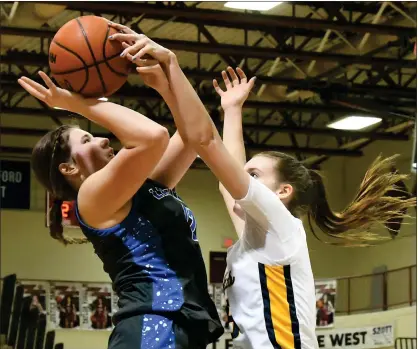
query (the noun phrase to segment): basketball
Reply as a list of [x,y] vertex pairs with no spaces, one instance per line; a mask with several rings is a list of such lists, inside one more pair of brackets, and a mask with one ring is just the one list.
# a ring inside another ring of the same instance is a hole
[[119,56],[123,50],[121,42],[108,40],[109,36],[117,32],[117,30],[109,26],[106,19],[95,16],[81,16],[68,22],[59,29],[52,41],[49,50],[49,64],[52,75],[60,87],[80,94],[86,97],[100,97],[109,96],[116,92],[126,82],[132,62]]

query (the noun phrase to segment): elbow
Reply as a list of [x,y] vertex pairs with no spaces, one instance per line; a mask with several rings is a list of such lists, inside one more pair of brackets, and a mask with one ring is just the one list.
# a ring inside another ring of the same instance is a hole
[[123,145],[127,148],[137,148],[141,150],[141,151],[146,150],[152,150],[160,152],[164,152],[168,146],[170,138],[168,130],[164,127],[159,125],[150,129],[144,134],[143,130],[139,130],[135,137],[135,141],[132,142],[132,144],[126,143]]
[[152,147],[156,147],[160,148],[164,152],[168,146],[170,140],[170,136],[168,131],[167,128],[160,126],[151,132],[150,137],[150,144]]
[[142,149],[142,150],[151,148],[160,147],[164,149],[167,148],[170,138],[168,130],[164,127],[157,124],[151,126],[146,129],[143,127],[132,127],[128,130],[129,134],[123,141],[123,146],[128,149],[137,148]]
[[198,151],[202,149],[207,148],[215,139],[215,135],[211,126],[205,129],[193,131],[186,134],[186,142],[192,146]]

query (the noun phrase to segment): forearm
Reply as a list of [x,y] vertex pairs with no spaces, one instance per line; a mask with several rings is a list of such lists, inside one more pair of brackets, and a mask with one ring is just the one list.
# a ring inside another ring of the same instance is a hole
[[[176,125],[177,130],[178,129],[177,123],[181,124],[183,119],[180,113],[181,112],[179,106],[175,97],[171,89],[167,89],[169,90],[162,91],[158,91],[164,100],[170,111]],[[180,135],[181,139],[184,144],[188,144],[188,142],[184,133],[184,127],[179,127],[182,129],[176,132]]]
[[96,99],[86,99],[81,102],[76,102],[73,111],[96,123],[112,132],[121,142],[127,148],[137,147],[155,141],[155,135],[165,130],[163,127],[141,114],[130,109],[110,102],[97,101]]
[[187,142],[191,142],[195,144],[206,144],[214,138],[217,131],[208,113],[196,92],[182,71],[178,63],[176,56],[172,55],[170,59],[165,65],[166,71],[172,93],[173,103],[177,108],[177,113],[172,113],[178,130],[182,137]]
[[[246,162],[246,156],[244,142],[243,138],[242,117],[242,108],[238,106],[226,109],[224,113],[223,138],[223,142],[225,146],[228,151],[237,162],[238,162],[243,168]],[[231,196],[225,189],[221,182],[219,184],[219,188],[226,201]]]
[[223,142],[225,146],[231,155],[244,167],[246,160],[246,156],[243,136],[242,119],[242,108],[238,106],[236,107],[232,107],[225,110],[224,122],[223,135]]

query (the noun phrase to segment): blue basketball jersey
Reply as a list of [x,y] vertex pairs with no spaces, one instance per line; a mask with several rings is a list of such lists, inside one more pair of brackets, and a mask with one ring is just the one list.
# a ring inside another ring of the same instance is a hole
[[111,228],[103,229],[91,228],[81,220],[76,206],[77,217],[83,232],[93,245],[96,253],[102,261],[104,269],[109,275],[113,283],[113,287],[119,298],[119,310],[113,318],[115,323],[124,318],[140,314],[163,314],[195,332],[200,336],[206,336],[209,343],[214,341],[224,332],[217,311],[208,293],[207,277],[204,263],[196,233],[196,222],[192,212],[175,192],[152,180],[148,179],[132,198],[132,207],[127,217],[120,223]]

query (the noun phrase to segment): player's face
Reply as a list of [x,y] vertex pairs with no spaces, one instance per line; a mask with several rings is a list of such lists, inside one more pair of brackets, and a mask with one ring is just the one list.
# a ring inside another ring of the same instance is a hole
[[76,165],[84,176],[87,177],[91,174],[103,168],[114,156],[114,151],[109,145],[109,139],[106,138],[96,137],[85,131],[77,128],[74,128],[69,131],[69,142],[71,149],[71,156]]
[[[262,183],[275,193],[278,186],[277,172],[275,168],[277,160],[267,157],[259,155],[254,157],[245,164],[244,169],[251,176],[256,179]],[[241,207],[238,203],[235,203],[233,210],[237,215],[243,219],[245,219],[245,214]]]
[[273,191],[276,191],[279,183],[278,182],[277,173],[275,168],[278,161],[269,157],[261,156],[256,156],[249,160],[246,164],[244,168],[250,175],[262,183],[266,186]]
[[261,155],[256,155],[250,160],[246,164],[244,168],[251,176],[255,178],[266,186],[276,194],[284,203],[286,206],[291,197],[293,191],[293,187],[288,183],[280,181],[277,171],[277,162],[281,160]]

